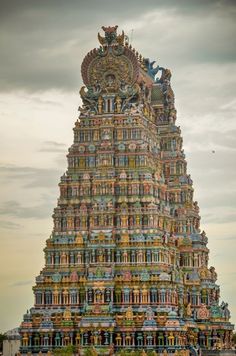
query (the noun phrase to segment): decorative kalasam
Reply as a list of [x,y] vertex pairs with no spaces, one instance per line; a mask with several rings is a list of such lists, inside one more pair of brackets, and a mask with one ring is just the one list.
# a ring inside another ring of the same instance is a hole
[[97,35],[101,46],[88,53],[82,64],[82,74],[84,85],[80,91],[82,102],[79,119],[74,126],[74,141],[68,152],[68,169],[59,182],[60,196],[53,215],[54,227],[45,249],[45,266],[38,276],[34,287],[35,305],[25,314],[20,329],[22,337],[21,354],[49,354],[55,350],[73,346],[78,354],[120,355],[123,350],[127,354],[137,351],[141,354],[172,353],[184,355],[205,353],[209,355],[222,349],[228,355],[232,346],[233,325],[229,322],[230,314],[227,303],[219,301],[221,288],[216,284],[217,274],[214,267],[208,267],[207,235],[200,228],[199,204],[193,200],[193,188],[182,146],[181,129],[175,125],[176,117],[170,70],[162,67],[143,57],[129,44],[124,32],[117,34],[117,27],[103,27],[105,35]]

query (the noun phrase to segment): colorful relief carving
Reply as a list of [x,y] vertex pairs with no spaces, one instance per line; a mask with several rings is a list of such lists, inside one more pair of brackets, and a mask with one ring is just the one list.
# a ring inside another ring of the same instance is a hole
[[175,125],[176,117],[170,70],[159,66],[138,54],[125,40],[124,33],[118,36],[116,27],[104,27],[105,36],[98,36],[101,47],[91,51],[86,55],[82,64],[82,74],[84,85],[80,91],[83,105],[80,109],[80,116],[74,127],[74,141],[69,150],[67,171],[60,179],[60,196],[53,215],[54,227],[45,249],[45,266],[38,276],[34,287],[35,305],[25,314],[20,330],[22,337],[21,354],[48,354],[56,349],[74,345],[79,355],[83,355],[88,348],[95,354],[115,355],[124,350],[128,352],[139,350],[144,356],[150,351],[166,354],[170,352],[180,355],[220,348],[230,350],[233,326],[229,321],[230,315],[227,303],[219,302],[220,289],[216,283],[217,275],[214,267],[208,267],[207,235],[200,230],[199,206],[193,199],[193,188],[182,146],[181,129]]

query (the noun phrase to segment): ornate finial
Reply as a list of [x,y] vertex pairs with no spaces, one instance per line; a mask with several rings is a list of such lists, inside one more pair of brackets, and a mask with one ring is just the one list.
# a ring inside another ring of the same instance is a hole
[[111,26],[105,27],[106,26],[102,26],[102,30],[103,29],[105,33],[111,33],[116,32],[116,31],[118,27],[118,25],[112,27]]
[[123,30],[121,35],[117,35],[117,30],[118,26],[117,25],[112,27],[110,26],[108,27],[102,26],[102,30],[103,29],[105,33],[105,37],[102,37],[99,32],[98,35],[98,39],[102,46],[108,45],[123,45],[124,43],[124,32]]

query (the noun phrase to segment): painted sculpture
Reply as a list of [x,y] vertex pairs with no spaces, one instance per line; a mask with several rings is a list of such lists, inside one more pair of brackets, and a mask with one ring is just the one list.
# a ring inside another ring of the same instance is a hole
[[45,248],[45,266],[38,276],[34,287],[35,305],[25,314],[20,330],[22,338],[21,354],[49,354],[55,349],[73,345],[82,356],[89,347],[94,354],[117,354],[124,348],[127,352],[138,349],[144,356],[150,351],[166,354],[172,352],[188,355],[192,350],[205,352],[217,348],[230,349],[233,326],[229,321],[230,315],[227,303],[219,303],[220,289],[216,283],[217,275],[214,268],[208,266],[207,235],[200,230],[199,206],[193,199],[193,189],[191,177],[187,172],[185,156],[182,147],[181,129],[175,125],[176,117],[170,70],[157,66],[147,58],[143,58],[126,40],[123,32],[118,36],[116,27],[103,27],[105,35],[98,35],[100,47],[89,52],[82,62],[82,76],[84,84],[80,91],[83,104],[80,108],[80,116],[74,127],[74,141],[68,152],[68,167],[59,184],[60,196],[53,215],[54,228]]

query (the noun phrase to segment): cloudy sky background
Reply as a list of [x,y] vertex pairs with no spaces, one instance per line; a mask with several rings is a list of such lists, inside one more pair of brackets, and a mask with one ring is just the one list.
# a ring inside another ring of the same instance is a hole
[[236,100],[235,92],[236,80],[236,2],[223,0],[171,0],[167,1],[153,0],[98,0],[75,1],[47,0],[0,0],[0,147],[1,151],[0,172],[1,191],[0,222],[1,255],[0,260],[0,333],[16,326],[20,323],[23,313],[33,305],[32,287],[35,277],[44,264],[43,249],[52,229],[51,215],[56,204],[59,178],[66,169],[66,153],[73,140],[72,129],[78,115],[77,109],[80,103],[79,90],[82,84],[80,70],[82,59],[90,49],[98,46],[97,33],[103,25],[119,25],[132,40],[133,46],[143,55],[172,70],[172,85],[175,92],[178,115],[177,125],[181,126],[189,172],[194,180],[195,198],[199,203],[202,217],[201,226],[207,233],[209,240],[210,264],[217,268],[222,300],[229,302],[232,316],[232,322],[236,322],[236,264],[235,260],[236,248]]

